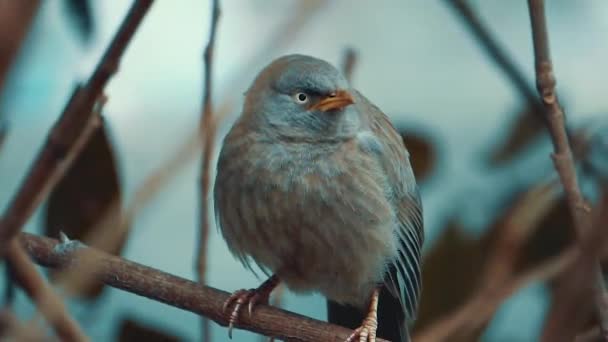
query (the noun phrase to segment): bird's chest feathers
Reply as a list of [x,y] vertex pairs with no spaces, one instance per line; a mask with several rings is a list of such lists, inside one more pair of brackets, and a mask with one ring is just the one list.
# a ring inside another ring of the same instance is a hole
[[346,177],[368,176],[382,182],[376,159],[377,155],[382,153],[381,145],[371,133],[363,132],[352,138],[338,143],[320,144],[261,144],[257,146],[252,146],[250,152],[256,155],[255,162],[251,163],[247,171],[251,176],[243,180],[251,186],[264,187],[271,191],[281,191],[288,195],[296,195],[300,192],[307,193],[326,192],[328,183]]

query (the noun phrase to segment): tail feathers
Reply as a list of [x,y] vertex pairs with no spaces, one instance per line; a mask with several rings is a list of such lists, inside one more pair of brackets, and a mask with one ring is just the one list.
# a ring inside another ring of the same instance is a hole
[[[394,342],[409,342],[410,340],[408,329],[405,320],[405,315],[398,299],[393,296],[384,288],[382,288],[379,299],[378,308],[378,325],[377,336],[384,339]],[[339,304],[331,300],[327,300],[328,316],[328,322],[353,329],[355,329],[360,326],[367,314],[366,311],[351,306]]]

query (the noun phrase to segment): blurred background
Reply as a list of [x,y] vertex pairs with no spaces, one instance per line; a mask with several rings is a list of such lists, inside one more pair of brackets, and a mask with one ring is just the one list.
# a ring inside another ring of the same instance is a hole
[[[423,298],[416,329],[421,329],[465,302],[474,291],[494,238],[511,214],[526,216],[525,223],[535,227],[516,267],[524,269],[560,252],[572,239],[571,222],[557,185],[549,182],[556,176],[550,158],[551,144],[532,107],[476,42],[457,13],[445,1],[372,1],[224,0],[216,40],[213,92],[215,105],[230,108],[218,127],[218,143],[238,114],[244,93],[256,73],[274,58],[289,53],[303,53],[326,59],[340,68],[347,48],[357,51],[352,84],[389,115],[406,140],[421,188],[426,233]],[[61,229],[76,239],[101,218],[112,201],[129,204],[145,179],[168,162],[197,130],[201,113],[204,47],[209,35],[211,5],[207,0],[156,1],[124,54],[119,70],[105,90],[108,100],[103,109],[104,128],[96,133],[67,175],[26,227],[28,231],[56,237]],[[60,0],[39,2],[30,27],[6,75],[0,75],[0,208],[5,209],[77,83],[86,82],[132,2]],[[605,169],[608,152],[606,77],[608,73],[608,2],[601,0],[574,1],[548,0],[547,13],[558,90],[572,131],[582,136],[580,154],[583,190],[591,200],[598,197],[598,177]],[[130,232],[113,251],[126,258],[189,279],[196,279],[194,264],[198,235],[200,151],[174,170],[167,182],[130,222]],[[68,306],[93,340],[130,340],[142,330],[181,340],[197,340],[201,326],[196,315],[112,288],[98,288],[68,300]],[[484,328],[460,338],[464,340],[501,341],[536,341],[552,298],[552,283],[531,283],[509,298]],[[469,2],[534,89],[533,57],[527,1],[476,0]],[[259,286],[260,281],[230,255],[212,220],[208,247],[208,285],[229,291]],[[297,313],[326,320],[325,300],[319,295],[297,296],[285,291],[281,306]],[[19,318],[30,318],[36,309],[19,290],[9,296]],[[227,341],[227,329],[211,324],[213,341]],[[541,186],[550,194],[530,199],[521,194]],[[236,341],[258,341],[255,334],[236,330]],[[524,200],[525,211],[513,209]],[[0,289],[7,287],[3,271]]]

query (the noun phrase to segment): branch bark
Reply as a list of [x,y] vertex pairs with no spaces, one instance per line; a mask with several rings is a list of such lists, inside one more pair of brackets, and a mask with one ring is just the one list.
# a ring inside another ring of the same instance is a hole
[[67,168],[69,162],[66,158],[70,150],[81,135],[94,112],[93,107],[100,97],[107,82],[118,67],[119,61],[127,45],[151,4],[153,0],[136,0],[106,52],[85,87],[78,89],[72,97],[61,116],[49,134],[43,148],[38,155],[15,196],[10,203],[0,221],[0,256],[4,255],[7,246],[41,202],[45,198]]
[[[553,162],[564,188],[569,207],[572,214],[577,232],[580,247],[585,248],[585,235],[589,233],[590,215],[590,209],[583,198],[579,187],[571,149],[565,127],[565,118],[555,90],[556,84],[550,54],[548,34],[544,6],[544,0],[528,0],[533,40],[537,88],[545,110],[546,123],[550,132],[554,148],[552,156]],[[591,262],[591,268],[596,309],[600,323],[600,327],[605,340],[608,339],[608,307],[606,289],[598,259]]]
[[[84,261],[83,257],[91,258],[96,267],[86,269],[99,279],[108,285],[117,288],[207,317],[223,326],[227,325],[227,316],[223,311],[223,305],[230,294],[225,292],[139,264],[86,247],[80,248],[73,251],[59,247],[56,240],[25,233],[20,233],[20,242],[33,259],[42,266],[51,267],[76,267]],[[265,305],[259,304],[251,315],[242,315],[237,323],[236,327],[291,341],[344,341],[352,331],[345,328],[333,325]],[[378,342],[387,342],[379,339]]]

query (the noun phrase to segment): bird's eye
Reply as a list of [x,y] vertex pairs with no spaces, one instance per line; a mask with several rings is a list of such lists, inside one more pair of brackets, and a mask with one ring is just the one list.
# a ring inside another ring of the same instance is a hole
[[304,104],[308,102],[308,95],[300,92],[301,93],[296,93],[294,96],[295,101],[300,104]]

